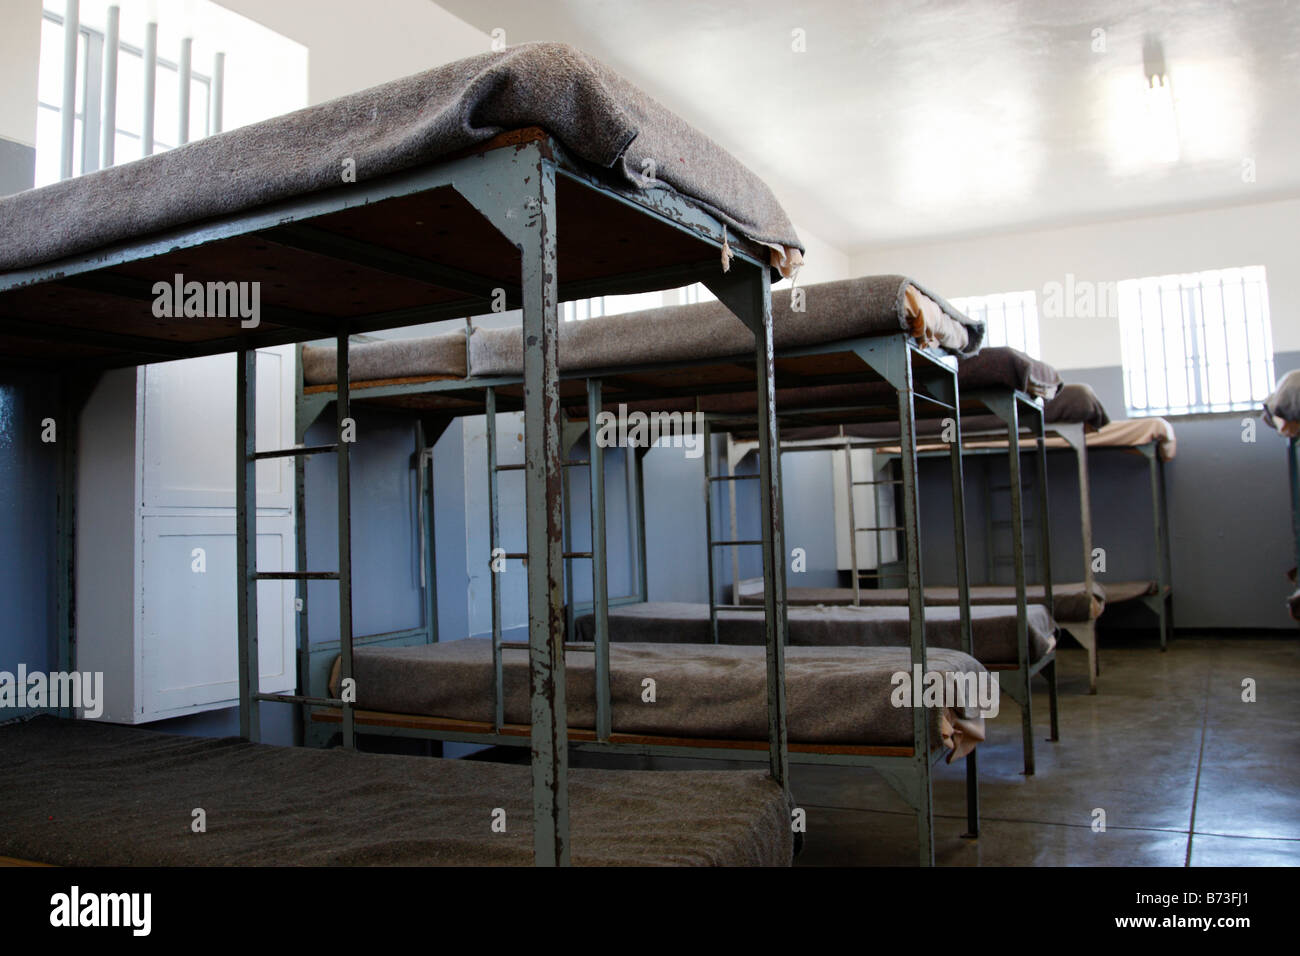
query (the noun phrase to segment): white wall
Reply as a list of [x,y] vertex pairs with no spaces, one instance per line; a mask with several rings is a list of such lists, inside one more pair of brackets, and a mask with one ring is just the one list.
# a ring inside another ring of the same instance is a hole
[[312,105],[491,49],[489,37],[428,0],[385,0],[381,3],[360,3],[350,0],[218,0],[224,6],[305,45],[309,51],[308,102]]
[[42,8],[41,0],[4,0],[0,23],[0,137],[31,147],[35,147],[37,88]]
[[804,286],[811,284],[849,278],[853,275],[851,268],[852,264],[849,255],[840,249],[825,242],[818,236],[796,226],[796,231],[806,247],[805,258],[805,266],[800,270],[797,280],[799,285]]
[[[1266,266],[1275,352],[1300,350],[1300,248],[1295,236],[1300,217],[1300,200],[1287,200],[957,241],[867,250],[851,256],[853,274],[898,273],[910,275],[948,297],[1034,289],[1042,299],[1047,282],[1065,283],[1068,273],[1078,281],[1103,282],[1154,275],[1248,265]],[[1040,318],[1043,359],[1062,368],[1090,368],[1121,365],[1121,347],[1117,320],[1111,319]]]

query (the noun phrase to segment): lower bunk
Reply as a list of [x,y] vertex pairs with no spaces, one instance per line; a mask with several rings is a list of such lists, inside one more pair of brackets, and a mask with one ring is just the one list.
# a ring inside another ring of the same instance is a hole
[[[919,862],[933,865],[933,799],[930,768],[940,759],[967,758],[967,836],[978,836],[978,795],[974,748],[984,737],[984,706],[996,688],[984,666],[956,649],[928,648],[922,673],[914,675],[911,647],[787,647],[784,654],[789,761],[877,769],[917,814]],[[594,645],[574,643],[565,649],[566,706],[570,748],[604,752],[765,762],[768,749],[766,647],[747,645],[610,643],[607,684],[603,683]],[[354,649],[357,732],[500,746],[529,746],[528,651],[507,641],[499,645],[499,677],[490,638],[471,638],[435,644],[403,645],[371,644]],[[609,734],[597,734],[602,686],[608,687]],[[311,716],[318,726],[338,723],[338,712],[318,709]],[[339,689],[338,667],[328,676],[331,690]]]
[[[1026,643],[1023,667],[1019,644],[1019,620],[1016,606],[971,606],[970,611],[972,655],[979,668],[1001,673],[998,693],[1005,691],[1021,710],[1025,773],[1034,773],[1030,681],[1039,672],[1047,680],[1051,742],[1059,740],[1059,708],[1057,687],[1055,622],[1042,604],[1026,608]],[[669,602],[644,602],[611,607],[608,612],[608,633],[612,648],[632,642],[679,642],[720,652],[737,645],[759,650],[764,639],[763,622],[759,609],[724,608],[716,610],[716,643],[708,604]],[[906,652],[910,634],[909,609],[905,606],[792,606],[788,608],[788,655],[829,653],[838,650],[891,651],[897,656]],[[960,654],[962,626],[959,606],[927,606],[925,610],[925,637],[929,655]],[[594,639],[595,619],[589,613],[575,620],[575,635],[583,641]]]
[[[254,744],[238,740],[185,737],[92,722],[41,717],[0,727],[0,764],[5,767],[5,786],[0,789],[0,858],[70,866],[293,865],[532,865],[533,856],[531,776],[527,766]],[[640,771],[572,769],[569,774],[572,860],[577,865],[790,865],[794,850],[790,809],[782,789],[763,771]],[[202,810],[203,832],[194,831]]]

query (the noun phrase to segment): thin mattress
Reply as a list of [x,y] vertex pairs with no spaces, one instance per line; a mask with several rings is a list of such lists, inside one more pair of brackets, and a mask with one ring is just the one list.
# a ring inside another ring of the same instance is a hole
[[[770,189],[740,162],[605,65],[562,43],[528,43],[474,56],[293,113],[198,140],[183,147],[0,200],[0,272],[23,268],[181,226],[340,186],[342,163],[347,159],[358,183],[422,166],[493,139],[503,132],[535,126],[546,130],[590,170],[629,193],[653,187],[672,189],[732,227],[739,234],[769,248],[773,267],[790,276],[802,260],[802,243]],[[652,179],[644,175],[647,159],[690,156],[689,162],[659,162]]]
[[[1170,461],[1176,457],[1177,446],[1175,434],[1171,424],[1163,418],[1152,417],[1113,421],[1097,430],[1085,432],[1085,442],[1087,447],[1135,448],[1155,442],[1157,453],[1162,461]],[[964,447],[970,449],[989,449],[1006,448],[1007,439],[978,439],[963,443]],[[1048,436],[1045,442],[1046,448],[1063,449],[1070,447],[1065,439],[1055,436]],[[929,443],[917,446],[920,453],[947,450],[947,445]],[[1031,436],[1022,435],[1021,446],[1031,444],[1036,440]],[[878,449],[883,453],[897,454],[899,450],[897,446]]]
[[[1091,595],[1087,594],[1083,581],[1053,584],[1054,619],[1058,622],[1087,622],[1100,616],[1106,603],[1107,591],[1099,583],[1094,582]],[[787,587],[787,602],[793,606],[832,605],[853,605],[853,588],[837,588]],[[1017,596],[1015,587],[995,585],[977,585],[970,588],[971,605],[1015,605]],[[859,590],[859,605],[906,606],[909,600],[908,590],[900,588],[864,589]],[[926,606],[953,606],[959,603],[959,593],[956,587],[928,587],[925,591]],[[764,588],[762,578],[741,580],[738,604],[762,605]],[[1045,588],[1039,584],[1026,587],[1027,601],[1041,603],[1045,600]]]
[[[5,785],[0,791],[0,856],[70,866],[315,865],[526,865],[532,862],[532,799],[529,767],[480,762],[251,744],[237,739],[194,738],[91,722],[44,717],[0,727],[0,765],[5,766]],[[573,769],[569,774],[572,860],[579,865],[790,865],[793,850],[786,797],[763,771],[626,771]],[[191,810],[206,810],[206,833],[191,833]],[[494,809],[506,811],[506,832],[492,832]]]
[[[765,647],[663,643],[610,644],[611,720],[614,733],[717,740],[759,741],[767,739]],[[908,648],[858,647],[788,647],[785,664],[789,742],[812,744],[912,747],[912,710],[891,703],[894,675],[912,672]],[[469,638],[442,643],[412,646],[370,646],[354,649],[358,709],[486,723],[495,719],[491,639]],[[565,655],[568,727],[588,730],[595,727],[595,664],[592,650],[568,648]],[[978,707],[946,709],[930,722],[933,746],[961,756],[985,737]],[[504,715],[507,724],[528,724],[530,714],[528,651],[507,647],[502,650]],[[985,669],[969,655],[936,647],[927,658],[930,671],[976,675]],[[643,697],[647,677],[655,681],[656,699],[648,704]],[[330,687],[337,687],[337,661]]]
[[[974,354],[983,342],[983,325],[965,316],[909,278],[883,274],[800,287],[804,309],[792,310],[791,290],[777,290],[772,295],[774,347],[778,350],[858,338],[908,332],[921,346],[941,348],[953,354]],[[587,370],[751,355],[754,336],[721,301],[713,301],[598,317],[562,324],[558,359],[563,370]],[[522,374],[522,333],[519,326],[491,329],[476,329],[469,340],[470,371],[476,376]]]
[[[809,651],[834,647],[907,648],[911,639],[908,607],[800,606],[787,609],[790,650]],[[678,642],[713,646],[708,604],[672,602],[646,602],[609,608],[609,634],[611,642]],[[972,630],[974,658],[983,666],[1001,668],[1018,664],[1018,629],[1016,608],[1004,606],[972,606]],[[765,619],[759,612],[737,609],[718,610],[719,643],[725,645],[761,645],[765,643]],[[936,653],[940,651],[956,653],[961,644],[959,607],[926,607],[926,645]],[[1054,624],[1045,607],[1034,605],[1028,608],[1029,661],[1036,663],[1055,647]],[[578,617],[575,627],[580,640],[594,640],[594,618],[589,614]]]

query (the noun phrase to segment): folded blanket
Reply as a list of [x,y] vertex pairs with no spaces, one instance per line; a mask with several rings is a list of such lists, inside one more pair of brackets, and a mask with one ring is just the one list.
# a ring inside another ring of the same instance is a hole
[[1300,437],[1300,370],[1294,370],[1285,374],[1278,382],[1273,392],[1264,402],[1262,416],[1265,422],[1288,438]]
[[958,365],[958,381],[960,389],[970,389],[994,386],[1010,385],[1032,396],[1050,400],[1058,393],[1062,383],[1058,371],[1048,364],[1010,347],[983,348],[979,354],[965,359]]
[[633,191],[657,184],[676,190],[744,236],[771,249],[772,265],[788,277],[801,264],[803,244],[769,188],[731,155],[606,66],[565,43],[532,43],[475,56],[267,121],[209,137],[177,149],[0,200],[0,271],[12,270],[312,192],[340,187],[342,160],[353,159],[358,182],[424,165],[512,130],[540,126],[613,185]]
[[1109,415],[1093,389],[1087,384],[1074,383],[1063,385],[1054,398],[1047,402],[1044,411],[1046,423],[1082,423],[1094,429],[1100,429],[1110,423]]

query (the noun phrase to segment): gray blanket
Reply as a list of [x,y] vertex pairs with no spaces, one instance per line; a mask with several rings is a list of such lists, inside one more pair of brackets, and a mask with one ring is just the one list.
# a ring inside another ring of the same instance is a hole
[[646,160],[653,161],[656,179],[711,212],[743,236],[776,247],[803,250],[795,230],[768,187],[728,153],[604,65],[568,45],[536,42],[478,55],[277,118],[200,140],[178,149],[0,200],[0,271],[13,270],[308,193],[340,187],[343,160],[354,159],[358,182],[426,164],[514,129],[538,125],[557,138],[569,152],[604,173],[610,184],[633,191],[648,186]]
[[1264,420],[1272,427],[1281,431],[1289,437],[1294,437],[1300,433],[1300,370],[1292,370],[1284,375],[1277,383],[1275,389],[1264,402]]
[[[766,661],[764,647],[685,644],[623,644],[610,646],[612,725],[615,732],[679,737],[766,740]],[[785,656],[789,741],[810,743],[911,746],[912,711],[891,705],[892,675],[912,669],[907,648],[855,647],[789,647]],[[490,639],[473,638],[437,644],[406,647],[357,648],[354,658],[358,708],[487,722],[494,718]],[[566,695],[570,728],[593,728],[595,721],[594,653],[570,649],[566,654]],[[503,650],[506,723],[529,723],[528,659],[526,650]],[[982,672],[981,664],[961,652],[935,649],[927,660],[931,671]],[[643,701],[645,678],[655,680],[656,701]],[[932,746],[939,747],[939,719],[931,718]],[[978,709],[965,708],[958,716],[978,719]]]
[[958,384],[961,389],[1008,386],[1047,400],[1054,398],[1062,383],[1059,373],[1050,365],[1010,347],[984,348],[980,353],[961,362],[958,367]]
[[[463,330],[415,338],[405,338],[349,344],[348,352],[350,379],[353,383],[397,378],[444,376],[464,377],[467,369],[466,336]],[[305,346],[302,351],[303,376],[305,385],[335,384],[336,380],[336,347],[329,346]]]
[[[1106,600],[1106,590],[1098,583],[1094,582],[1091,595],[1086,594],[1083,582],[1055,583],[1053,589],[1054,608],[1052,617],[1057,621],[1085,622],[1101,615]],[[789,587],[786,600],[793,606],[852,604],[852,588],[827,588]],[[1017,593],[1013,586],[993,585],[971,586],[971,605],[1009,605],[1013,613]],[[906,588],[861,589],[859,605],[907,606],[909,598]],[[932,605],[947,606],[956,605],[960,597],[956,587],[927,587],[925,591],[927,608]],[[762,578],[742,581],[740,603],[758,605],[763,603]],[[1028,601],[1044,602],[1045,590],[1041,585],[1029,585],[1026,590]],[[979,649],[980,631],[975,630],[975,638]],[[1031,628],[1035,622],[1031,615]]]
[[[796,606],[788,609],[790,651],[803,653],[836,647],[898,648],[905,653],[910,641],[909,609],[901,606]],[[680,642],[712,645],[708,604],[649,602],[622,606],[609,609],[610,640],[620,642]],[[972,606],[973,657],[986,667],[1017,663],[1017,620],[1014,606]],[[762,645],[767,640],[763,614],[742,610],[719,610],[719,642],[728,645]],[[926,643],[931,653],[955,652],[961,645],[958,607],[926,607]],[[1030,660],[1036,662],[1054,646],[1054,623],[1044,607],[1035,605],[1028,609]],[[589,613],[576,621],[578,640],[591,641],[594,636],[594,619]]]
[[1099,429],[1109,424],[1110,420],[1108,413],[1093,389],[1089,385],[1076,383],[1063,385],[1055,397],[1045,404],[1044,415],[1046,423],[1083,423],[1095,429]]
[[[751,356],[755,347],[753,335],[722,302],[711,301],[640,311],[564,323],[560,331],[559,356],[561,368],[575,370],[674,362],[716,357]],[[772,295],[774,345],[779,350],[910,330],[905,295],[908,285],[919,289],[939,307],[933,321],[964,329],[965,355],[979,351],[985,328],[905,276],[877,275],[802,286],[804,311],[793,311],[791,289],[776,290]],[[522,372],[522,334],[520,326],[492,329],[476,329],[470,340],[470,368],[474,375],[514,375]]]
[[[5,770],[0,792],[0,856],[70,866],[315,865],[529,865],[532,860],[531,782],[528,766],[250,744],[237,740],[184,737],[104,724],[42,719],[0,727],[0,764]],[[579,865],[789,865],[792,857],[791,817],[782,792],[762,771],[627,771],[575,769],[569,775],[572,859]],[[205,810],[207,832],[191,832],[192,811]],[[506,833],[491,831],[492,812],[505,809]]]

